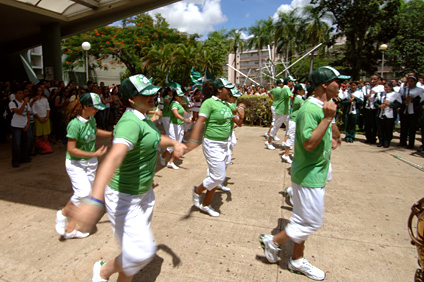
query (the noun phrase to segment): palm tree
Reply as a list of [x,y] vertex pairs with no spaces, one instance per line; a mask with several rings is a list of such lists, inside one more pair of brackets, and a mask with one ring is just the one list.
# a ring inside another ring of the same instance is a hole
[[[329,40],[330,35],[330,27],[325,20],[333,20],[333,18],[330,14],[322,13],[318,12],[312,5],[307,5],[302,8],[303,13],[307,19],[306,23],[307,23],[305,34],[307,37],[311,46],[313,47],[320,43],[324,42]],[[312,51],[311,55],[310,68],[310,74],[313,70],[314,58],[314,54]]]
[[199,59],[199,52],[200,46],[197,42],[194,44],[187,45],[183,44],[178,44],[176,49],[174,53],[175,58],[174,67],[174,72],[176,68],[182,70],[179,74],[174,73],[174,76],[178,77],[180,82],[184,85],[190,82],[189,73],[192,67],[196,65]]
[[291,57],[296,50],[297,45],[298,46],[296,38],[299,38],[298,30],[301,19],[299,16],[297,16],[298,9],[297,8],[285,13],[281,12],[278,13],[278,18],[275,24],[274,40],[276,43],[276,48],[278,53],[283,53],[286,62],[290,63]]
[[[230,50],[229,48],[230,53],[234,53],[234,59],[232,63],[235,69],[237,65],[237,53],[242,53],[244,48],[244,44],[245,42],[242,38],[242,31],[246,30],[244,28],[240,29],[234,29],[230,30],[228,34],[227,34],[230,41]],[[236,76],[237,74],[235,70],[234,71],[234,84],[236,81]]]
[[166,75],[171,68],[173,64],[175,59],[174,52],[174,44],[166,44],[162,46],[154,45],[150,47],[145,47],[149,49],[148,50],[147,55],[140,59],[143,64],[143,69],[146,69],[149,73],[152,78],[155,73],[155,79],[159,80],[161,84],[164,84]]
[[259,62],[260,84],[262,84],[262,66],[261,51],[264,46],[268,45],[270,41],[270,37],[266,33],[266,31],[264,27],[264,21],[262,20],[259,21],[257,20],[255,25],[248,28],[249,34],[253,36],[248,40],[248,47],[251,49],[257,49],[258,51]]

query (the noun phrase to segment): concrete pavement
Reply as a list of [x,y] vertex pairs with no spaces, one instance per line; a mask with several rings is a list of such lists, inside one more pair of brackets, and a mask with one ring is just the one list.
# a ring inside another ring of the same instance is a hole
[[[257,239],[261,233],[277,233],[283,229],[291,215],[291,207],[286,204],[281,191],[290,184],[289,165],[281,161],[282,148],[272,151],[264,149],[266,128],[244,127],[236,129],[238,140],[233,157],[233,165],[229,166],[227,184],[232,192],[216,192],[212,205],[222,216],[213,218],[193,207],[191,200],[191,188],[202,181],[206,171],[206,164],[200,147],[177,162],[179,170],[158,167],[155,179],[156,203],[152,227],[159,249],[152,263],[134,277],[134,281],[312,281],[306,277],[290,273],[287,269],[287,261],[292,249],[292,243],[283,244],[279,264],[268,264]],[[393,154],[424,166],[424,155],[395,146],[385,149],[356,142],[352,144],[343,143],[342,147],[332,152],[333,180],[326,187],[326,209],[323,227],[309,238],[306,244],[305,255],[311,263],[326,271],[326,281],[412,281],[417,264],[416,248],[411,245],[406,225],[411,205],[423,196],[424,172],[394,158]],[[10,144],[0,145],[0,281],[91,281],[93,263],[99,259],[109,260],[119,253],[106,215],[99,221],[97,233],[85,239],[61,241],[54,229],[56,211],[65,205],[73,192],[64,165],[65,149],[56,147],[53,154],[35,157],[32,162],[15,169],[10,166]],[[109,141],[97,142],[104,145]],[[116,281],[116,275],[109,281]]]

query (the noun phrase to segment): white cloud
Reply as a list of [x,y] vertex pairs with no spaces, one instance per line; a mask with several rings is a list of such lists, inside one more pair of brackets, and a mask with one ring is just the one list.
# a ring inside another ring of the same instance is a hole
[[160,8],[150,11],[149,14],[152,15],[159,13],[163,16],[170,25],[170,27],[175,28],[182,32],[186,32],[190,34],[197,33],[201,35],[204,35],[214,30],[214,25],[217,25],[227,21],[227,17],[222,13],[221,6],[221,0],[185,0]]
[[294,9],[302,7],[306,5],[310,5],[310,0],[292,0],[291,4],[290,5],[286,4],[281,5],[277,10],[275,14],[274,13],[273,18],[275,21],[278,17],[278,13],[281,12],[285,13],[289,12]]

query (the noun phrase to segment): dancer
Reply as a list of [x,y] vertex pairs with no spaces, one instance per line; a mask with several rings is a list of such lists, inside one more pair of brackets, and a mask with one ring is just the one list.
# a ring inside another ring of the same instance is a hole
[[336,113],[337,105],[330,100],[338,95],[341,80],[347,79],[351,77],[342,75],[335,69],[327,66],[319,68],[311,73],[308,80],[315,85],[315,96],[308,99],[298,112],[296,122],[295,156],[291,170],[291,174],[293,190],[293,214],[286,228],[275,236],[264,234],[260,235],[260,242],[265,251],[266,258],[272,263],[278,262],[279,246],[290,240],[294,241],[293,253],[288,263],[288,270],[295,272],[299,272],[314,280],[323,280],[326,273],[310,264],[304,257],[304,244],[310,234],[317,230],[321,225],[323,221],[325,186],[328,180],[328,176],[332,146],[332,121]]
[[85,200],[86,204],[76,209],[75,215],[83,229],[89,229],[97,222],[103,213],[105,206],[110,220],[121,247],[121,254],[108,262],[98,261],[94,264],[92,282],[107,281],[112,274],[119,273],[118,281],[131,281],[133,276],[151,261],[156,251],[156,247],[150,227],[155,200],[152,184],[156,166],[158,146],[165,148],[174,145],[174,153],[177,158],[182,156],[186,146],[160,134],[160,132],[146,114],[148,110],[154,107],[154,96],[160,87],[152,85],[149,79],[143,75],[135,75],[123,80],[120,92],[124,100],[129,106],[115,128],[113,146],[99,167],[92,188],[92,194]]
[[71,215],[71,211],[74,206],[80,205],[82,199],[88,196],[91,192],[91,186],[94,179],[98,163],[97,157],[101,156],[106,153],[107,149],[104,145],[97,150],[95,150],[96,137],[112,137],[112,132],[96,128],[96,121],[94,117],[98,110],[102,110],[107,107],[101,103],[99,95],[94,93],[85,93],[78,99],[73,102],[68,106],[67,119],[69,123],[67,127],[67,136],[68,140],[66,158],[66,170],[71,181],[74,193],[63,210],[57,211],[56,224],[55,228],[58,234],[62,236],[66,239],[83,238],[89,236],[90,232],[82,232],[76,229],[76,221]]
[[296,119],[297,113],[300,108],[303,104],[304,102],[303,98],[302,98],[306,91],[306,87],[304,84],[300,83],[294,86],[294,98],[292,106],[292,112],[289,119],[289,123],[287,132],[288,138],[286,142],[285,151],[283,155],[282,156],[282,160],[290,164],[292,163],[292,159],[290,157],[289,152],[290,154],[290,149],[293,149],[294,141],[295,141],[296,123]]
[[[204,136],[202,144],[203,152],[208,165],[208,169],[206,177],[200,185],[193,187],[193,204],[201,210],[214,217],[220,216],[210,205],[214,194],[218,185],[223,183],[226,177],[226,168],[228,144],[228,140],[231,134],[233,113],[231,107],[227,102],[229,98],[229,93],[235,86],[231,84],[224,78],[218,78],[212,83],[205,83],[203,86],[203,93],[205,97],[211,97],[204,101],[200,109],[199,116],[197,121],[193,128],[192,134],[187,146],[190,150],[200,145],[201,131],[204,123],[205,125]],[[207,189],[205,197],[202,204],[200,202],[200,194]]]
[[[265,147],[270,150],[274,150],[275,148],[272,143],[272,141],[275,137],[280,127],[284,122],[287,132],[289,118],[290,104],[293,94],[291,90],[296,80],[291,76],[287,76],[289,77],[284,78],[284,85],[279,96],[277,94],[273,96],[276,103],[275,108],[275,121],[272,129],[270,132],[267,142],[265,142]],[[282,145],[285,146],[286,137],[285,135],[285,139]]]
[[[268,92],[268,96],[272,99],[273,102],[271,106],[272,117],[272,121],[269,128],[268,132],[263,135],[268,139],[269,139],[270,134],[273,127],[276,119],[276,115],[275,110],[281,96],[282,90],[283,85],[284,87],[284,83],[283,79],[277,79],[276,82],[276,87],[272,89]],[[279,141],[281,140],[277,137],[279,136],[274,136],[273,140],[275,141]],[[269,83],[267,87],[271,85]]]
[[[191,123],[191,119],[184,117],[186,112],[181,104],[182,104],[184,94],[179,87],[175,86],[175,87],[170,88],[175,90],[173,90],[173,97],[170,104],[171,115],[170,119],[169,128],[169,138],[176,141],[181,143],[184,135],[184,130],[183,128],[184,122]],[[175,170],[178,170],[179,168],[174,162],[175,156],[173,151],[173,147],[168,147],[162,155],[160,155],[160,161],[162,166],[166,166]],[[166,157],[171,154],[169,162],[166,165]]]

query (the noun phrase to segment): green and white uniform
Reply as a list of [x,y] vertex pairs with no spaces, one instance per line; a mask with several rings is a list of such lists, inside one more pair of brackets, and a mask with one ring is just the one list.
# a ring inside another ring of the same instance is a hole
[[270,135],[270,136],[274,137],[276,136],[279,129],[284,122],[285,125],[287,130],[288,126],[290,106],[290,102],[291,98],[290,98],[293,94],[290,89],[286,84],[282,89],[281,87],[281,93],[279,93],[275,96],[274,96],[275,110],[275,121],[271,130]]
[[[98,165],[97,157],[90,158],[84,157],[75,157],[66,152],[66,159],[65,164],[67,173],[70,178],[74,192],[70,200],[74,205],[78,205],[82,199],[90,195],[91,191],[91,187],[95,177],[95,173]],[[74,139],[76,140],[76,148],[88,152],[95,152],[96,134],[97,134],[96,121],[94,117],[92,117],[88,120],[80,116],[78,116],[70,121],[67,127],[67,138]]]
[[[169,137],[174,140],[178,142],[182,141],[184,135],[184,131],[183,127],[185,122],[179,119],[173,114],[172,110],[177,109],[179,115],[184,116],[185,111],[181,104],[177,101],[173,101],[170,106],[171,111],[171,115],[169,129]],[[173,147],[169,147],[166,149],[170,152],[173,152]]]
[[226,165],[228,145],[228,140],[232,132],[232,121],[233,113],[229,103],[222,101],[214,95],[212,97],[203,102],[198,115],[206,118],[204,136],[202,147],[205,158],[208,165],[208,171],[206,177],[203,181],[203,185],[206,189],[211,190],[224,182],[226,174]]
[[275,110],[277,105],[278,104],[282,94],[282,88],[278,86],[270,90],[270,93],[273,97],[273,102],[271,106],[272,118],[272,126],[274,125],[276,116]]
[[292,112],[289,119],[289,123],[287,132],[288,138],[286,142],[286,146],[289,146],[292,150],[294,144],[296,129],[296,119],[298,111],[305,101],[303,99],[301,95],[296,95],[293,101],[292,108]]
[[135,274],[151,261],[156,251],[156,247],[150,227],[155,200],[152,184],[156,167],[158,146],[161,139],[159,131],[151,120],[145,115],[132,108],[128,108],[114,129],[114,144],[120,143],[128,146],[128,151],[121,165],[116,171],[105,190],[105,200],[108,216],[114,228],[115,234],[121,243],[122,251],[118,262],[122,268],[125,275],[130,276]]
[[323,102],[311,96],[298,111],[296,121],[295,154],[291,170],[291,175],[293,191],[293,214],[285,230],[288,236],[296,243],[300,243],[306,240],[308,236],[318,229],[322,225],[324,210],[324,202],[325,186],[328,181],[330,165],[332,139],[331,122],[325,134],[321,141],[312,151],[307,151],[302,144],[311,138],[313,132],[318,126],[324,117],[323,108]]
[[169,136],[169,130],[170,118],[172,114],[171,112],[170,105],[172,98],[172,97],[168,96],[168,95],[164,97],[162,115],[162,120],[161,118],[164,128],[166,137],[167,136]]

